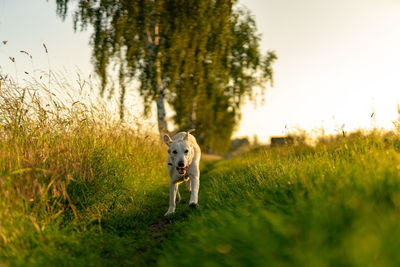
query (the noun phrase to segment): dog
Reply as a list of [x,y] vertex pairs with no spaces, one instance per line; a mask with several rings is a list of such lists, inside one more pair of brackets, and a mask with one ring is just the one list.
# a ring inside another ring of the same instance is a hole
[[186,186],[191,193],[189,204],[190,207],[196,208],[198,205],[198,196],[200,181],[200,174],[199,165],[201,154],[200,146],[198,145],[194,136],[189,134],[195,130],[193,129],[186,132],[179,132],[171,139],[169,135],[165,134],[163,138],[164,142],[168,145],[168,151],[167,166],[170,178],[169,187],[170,195],[169,206],[168,210],[165,214],[165,216],[175,213],[176,203],[180,201],[180,196],[178,187],[180,183],[186,182]]

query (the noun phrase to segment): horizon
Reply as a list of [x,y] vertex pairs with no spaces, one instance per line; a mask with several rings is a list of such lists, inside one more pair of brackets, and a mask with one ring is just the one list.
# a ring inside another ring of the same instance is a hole
[[[311,132],[323,128],[326,134],[338,132],[343,127],[345,131],[360,129],[370,129],[374,127],[393,128],[392,122],[398,118],[397,106],[400,102],[400,83],[397,72],[400,68],[400,19],[398,15],[400,8],[400,3],[392,0],[375,1],[343,0],[333,2],[312,0],[301,1],[273,0],[266,1],[254,0],[245,0],[238,3],[249,8],[255,18],[261,36],[261,51],[275,50],[279,58],[274,65],[274,88],[268,88],[265,97],[265,103],[256,107],[251,103],[242,106],[242,119],[233,138],[247,136],[251,139],[256,134],[261,142],[269,142],[270,136],[281,136],[298,128]],[[35,3],[25,0],[12,1],[2,0],[0,4],[0,41],[8,41],[6,45],[0,44],[0,73],[13,75],[19,83],[30,76],[25,71],[35,76],[39,70],[51,70],[57,72],[72,72],[71,80],[77,72],[87,78],[94,72],[90,60],[89,32],[73,32],[71,14],[64,22],[56,16],[54,2],[39,1]],[[141,105],[136,93],[131,91],[127,108]],[[43,43],[49,48],[48,57],[44,52]],[[33,57],[32,61],[22,51],[30,53]],[[15,66],[8,57],[15,57],[16,62]]]

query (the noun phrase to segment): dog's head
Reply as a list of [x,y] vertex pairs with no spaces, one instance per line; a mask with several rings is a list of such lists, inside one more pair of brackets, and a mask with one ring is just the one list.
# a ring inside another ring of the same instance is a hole
[[180,175],[185,175],[192,161],[194,154],[194,149],[192,144],[188,141],[189,133],[192,131],[188,131],[182,139],[173,141],[166,133],[164,136],[164,141],[168,146],[168,151],[171,162],[173,166],[177,170]]

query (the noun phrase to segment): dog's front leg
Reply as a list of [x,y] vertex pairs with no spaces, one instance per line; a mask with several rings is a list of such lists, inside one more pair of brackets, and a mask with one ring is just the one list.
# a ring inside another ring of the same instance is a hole
[[176,196],[176,203],[179,203],[181,199],[179,191],[179,184],[178,186]]
[[165,217],[166,216],[175,212],[176,205],[175,200],[176,200],[176,196],[178,188],[178,185],[170,181],[170,198],[168,211],[165,213]]
[[191,192],[191,185],[190,180],[191,179],[187,180],[185,184],[186,184],[186,187],[189,192]]
[[190,199],[189,206],[193,207],[197,207],[198,205],[198,195],[200,182],[199,180],[200,176],[200,172],[198,168],[197,168],[190,177],[190,181],[191,193]]

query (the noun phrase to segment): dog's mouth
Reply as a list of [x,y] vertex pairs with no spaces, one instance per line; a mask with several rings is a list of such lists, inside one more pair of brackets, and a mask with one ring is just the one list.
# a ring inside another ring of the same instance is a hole
[[179,174],[184,175],[188,169],[190,167],[188,166],[184,167],[176,167],[177,170]]

